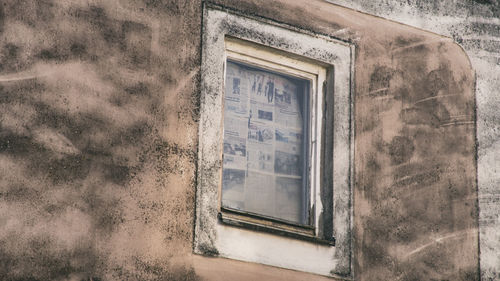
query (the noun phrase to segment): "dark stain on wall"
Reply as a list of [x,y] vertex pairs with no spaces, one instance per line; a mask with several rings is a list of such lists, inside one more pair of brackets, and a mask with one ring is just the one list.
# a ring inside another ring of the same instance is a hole
[[62,2],[44,1],[3,1],[0,8],[0,207],[0,280],[199,280],[190,263],[184,260],[191,252],[192,220],[194,209],[194,175],[196,148],[196,112],[197,86],[199,51],[199,40],[191,40],[200,36],[201,2],[160,1],[154,8],[151,1],[132,1]]
[[[199,113],[201,1],[61,1],[3,1],[0,8],[0,280],[200,280],[190,261],[194,210],[195,174],[197,155],[197,125]],[[317,1],[299,2],[247,0],[236,2],[220,0],[215,2],[234,10],[348,41],[356,44],[355,127],[355,147],[353,263],[356,280],[478,280],[477,203],[474,161],[474,113],[473,76],[467,60],[457,46],[439,37],[392,23],[387,34],[387,22]],[[498,10],[497,3],[483,1],[479,4],[491,14]],[[433,2],[439,11],[443,4]],[[249,29],[231,32],[257,32]]]
[[[402,122],[394,137],[387,143],[387,151],[391,165],[396,165],[396,169],[390,172],[393,176],[393,184],[389,186],[379,185],[381,172],[369,165],[357,174],[366,184],[376,186],[371,188],[372,192],[364,195],[372,205],[372,214],[361,223],[365,234],[361,239],[361,251],[367,258],[360,270],[368,268],[385,268],[366,280],[387,280],[389,272],[396,272],[401,280],[438,280],[446,276],[451,280],[477,280],[477,269],[472,265],[458,271],[455,267],[457,257],[453,257],[454,250],[441,243],[431,242],[406,253],[403,260],[394,259],[394,254],[390,252],[391,246],[380,246],[381,241],[390,241],[396,245],[420,244],[421,237],[416,233],[451,233],[450,240],[457,235],[467,235],[467,231],[476,229],[474,219],[468,223],[461,219],[455,220],[451,218],[476,217],[476,201],[469,199],[475,190],[467,188],[467,184],[473,184],[473,153],[462,145],[457,145],[456,139],[460,139],[473,148],[473,130],[469,129],[468,137],[464,139],[463,127],[446,128],[454,123],[450,116],[466,114],[469,120],[473,120],[473,109],[459,93],[467,93],[466,86],[462,84],[464,77],[454,78],[453,67],[445,62],[439,64],[438,68],[428,71],[433,46],[424,46],[418,49],[408,48],[396,54],[401,62],[395,72],[403,76],[405,90],[393,92],[405,94],[393,97],[400,102],[401,111],[395,115],[393,126]],[[392,77],[379,67],[375,67],[371,75],[371,86],[374,79],[387,88],[388,93],[392,93]],[[388,128],[378,125],[372,132],[374,138],[380,139],[385,132],[375,133]],[[456,179],[468,171],[470,178],[463,183]],[[458,102],[450,102],[445,98],[452,95]],[[380,178],[378,182],[365,180],[372,177]],[[389,166],[384,165],[383,171],[393,170]],[[382,153],[379,161],[386,162]],[[469,158],[469,166],[464,163]],[[447,137],[436,139],[439,135]],[[378,110],[373,112],[379,113],[385,112]]]
[[395,136],[391,141],[388,148],[390,157],[393,164],[401,164],[409,161],[413,154],[415,147],[412,140],[404,136]]
[[381,96],[385,96],[388,94],[388,90],[390,85],[390,81],[393,75],[393,70],[386,66],[378,66],[376,70],[372,74],[370,78],[369,94],[374,97]]
[[[373,18],[360,19],[346,10],[335,11],[315,2],[306,4],[293,2],[280,9],[284,1],[275,1],[265,4],[261,1],[247,1],[237,5],[223,0],[215,2],[241,11],[245,14],[259,15],[297,27],[349,41],[356,45],[355,126],[354,225],[354,273],[357,280],[478,280],[478,226],[475,155],[474,75],[468,59],[460,48],[442,37],[396,25],[384,24]],[[442,10],[444,3],[417,3],[413,5]],[[293,17],[300,9],[302,17]]]

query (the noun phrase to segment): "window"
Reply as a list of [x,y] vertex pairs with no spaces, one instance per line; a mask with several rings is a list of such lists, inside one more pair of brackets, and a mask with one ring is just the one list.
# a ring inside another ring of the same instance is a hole
[[283,53],[230,37],[225,37],[225,79],[223,123],[223,154],[220,217],[222,222],[269,232],[279,232],[283,235],[333,244],[333,236],[327,241],[315,235],[315,227],[314,197],[317,178],[315,178],[316,162],[319,158],[317,146],[318,129],[321,125],[321,110],[317,110],[323,96],[315,94],[322,91],[323,84],[317,82],[326,80],[326,68],[320,65],[288,57]]
[[309,185],[307,180],[309,140],[307,132],[309,117],[309,90],[311,81],[293,77],[228,59],[226,65],[224,112],[222,204],[222,209],[251,213],[256,216],[266,217],[296,225],[309,226]]
[[194,249],[195,253],[260,263],[330,276],[339,275],[345,276],[351,273],[350,257],[351,197],[349,178],[351,170],[351,104],[350,97],[353,48],[346,43],[302,32],[259,19],[245,17],[221,10],[216,6],[204,7],[199,143]]

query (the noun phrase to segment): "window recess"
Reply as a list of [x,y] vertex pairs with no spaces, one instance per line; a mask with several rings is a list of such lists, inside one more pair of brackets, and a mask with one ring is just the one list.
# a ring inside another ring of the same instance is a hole
[[199,137],[194,244],[194,253],[265,264],[329,276],[351,276],[351,195],[350,178],[352,158],[351,87],[353,47],[346,43],[259,18],[245,16],[205,2],[203,17]]
[[223,159],[220,212],[219,217],[223,223],[320,243],[334,244],[333,236],[322,239],[318,236],[315,205],[316,196],[319,191],[319,160],[322,120],[322,90],[326,77],[327,69],[321,64],[300,60],[275,50],[226,36],[225,41],[226,50],[223,115]]

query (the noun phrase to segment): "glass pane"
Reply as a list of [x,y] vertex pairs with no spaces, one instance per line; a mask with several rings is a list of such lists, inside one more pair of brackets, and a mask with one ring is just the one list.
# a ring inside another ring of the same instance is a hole
[[223,174],[222,193],[222,207],[245,211],[304,225],[308,223],[307,200],[308,196],[306,171],[307,163],[307,117],[309,81],[228,60],[226,72],[224,112]]

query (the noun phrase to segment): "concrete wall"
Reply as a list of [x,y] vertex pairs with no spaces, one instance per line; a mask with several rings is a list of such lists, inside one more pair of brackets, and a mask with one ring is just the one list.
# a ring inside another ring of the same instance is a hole
[[[6,280],[256,280],[319,280],[323,278],[261,266],[192,255],[197,146],[201,20],[201,1],[4,1],[0,7],[0,278]],[[357,280],[478,280],[477,204],[474,135],[474,66],[477,70],[479,159],[480,202],[491,210],[498,195],[495,178],[498,116],[493,93],[497,88],[493,69],[499,69],[493,39],[470,39],[480,54],[472,56],[472,67],[463,51],[449,39],[333,5],[323,1],[246,0],[237,2],[219,0],[218,4],[256,16],[356,43],[355,128],[354,228],[354,270]],[[481,237],[485,279],[498,273],[498,235],[490,232]],[[468,34],[495,37],[496,20],[487,18],[499,11],[485,7],[474,14],[480,24],[493,23],[490,30],[473,24]],[[449,19],[421,4],[386,5],[387,13],[399,15],[411,23],[407,14],[414,7],[438,18]],[[483,215],[482,226],[498,230],[498,212],[492,210],[489,219]],[[384,9],[359,0],[358,8],[382,14]],[[474,9],[442,7],[440,13],[460,12]],[[482,53],[477,49],[490,45],[490,52]],[[432,18],[421,20],[433,27]]]
[[464,48],[470,59],[477,76],[476,85],[477,120],[478,160],[478,180],[480,215],[480,239],[482,280],[500,280],[500,131],[500,101],[499,96],[500,78],[500,1],[494,0],[415,1],[377,0],[366,1],[362,0],[349,1],[339,0],[329,0],[330,2],[371,14],[427,30],[450,37]]

